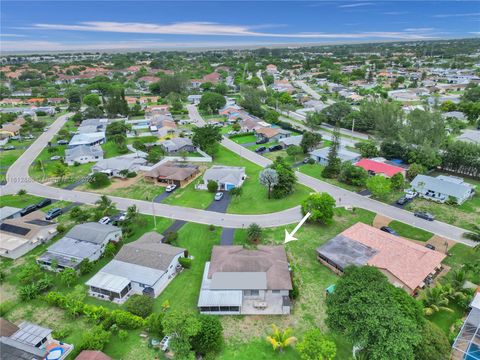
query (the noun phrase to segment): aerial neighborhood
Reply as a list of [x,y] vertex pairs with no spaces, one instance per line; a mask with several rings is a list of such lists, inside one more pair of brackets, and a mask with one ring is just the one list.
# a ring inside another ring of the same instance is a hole
[[428,40],[183,51],[92,51],[12,54],[1,56],[0,137],[0,334],[0,359],[271,359],[480,360],[480,39],[474,37],[457,40]]

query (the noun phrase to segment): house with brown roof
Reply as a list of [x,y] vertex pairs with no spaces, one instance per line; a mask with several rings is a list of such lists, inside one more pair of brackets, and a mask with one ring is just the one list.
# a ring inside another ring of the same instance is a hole
[[156,183],[160,185],[166,186],[171,184],[175,184],[179,187],[185,186],[193,180],[200,174],[200,170],[199,166],[193,164],[168,161],[157,166],[144,174],[144,178],[146,181]]
[[211,260],[205,265],[198,303],[198,309],[202,314],[223,315],[262,315],[285,315],[290,314],[290,303],[289,292],[292,288],[292,284],[288,261],[285,250],[283,246],[260,246],[256,249],[246,249],[241,246],[213,246]]
[[274,141],[282,139],[290,136],[291,132],[287,130],[281,128],[261,127],[253,129],[258,139],[262,139],[260,138],[268,139],[268,141]]
[[89,295],[102,299],[122,303],[134,294],[141,294],[153,297],[157,297],[161,293],[180,270],[179,259],[187,254],[185,249],[163,243],[163,236],[155,232],[148,232],[135,241],[124,245],[113,259],[88,281],[85,283],[89,288]]
[[112,359],[101,351],[97,350],[82,350],[79,355],[74,359],[77,360],[112,360]]
[[374,266],[384,273],[393,285],[403,289],[411,294],[431,283],[434,277],[438,275],[442,269],[442,261],[446,256],[439,252],[418,244],[402,237],[393,235],[363,223],[357,223],[344,231],[321,246],[316,250],[318,260],[337,274],[342,274],[346,266]]

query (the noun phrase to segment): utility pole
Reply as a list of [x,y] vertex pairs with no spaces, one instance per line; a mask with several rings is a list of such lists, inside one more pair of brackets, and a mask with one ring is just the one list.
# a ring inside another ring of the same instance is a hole
[[157,226],[156,221],[155,209],[154,204],[154,197],[152,200],[152,211],[154,223],[154,227],[156,231]]

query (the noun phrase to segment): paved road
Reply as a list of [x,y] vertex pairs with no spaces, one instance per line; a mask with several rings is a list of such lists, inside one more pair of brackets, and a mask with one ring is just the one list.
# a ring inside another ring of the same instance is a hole
[[198,126],[201,127],[206,125],[206,123],[201,115],[199,114],[197,106],[193,104],[188,104],[187,107],[189,117],[193,124]]
[[[271,214],[253,215],[223,214],[209,211],[162,204],[138,200],[109,196],[120,210],[125,210],[132,205],[136,205],[139,212],[173,219],[232,228],[240,228],[245,227],[254,222],[263,227],[272,227],[281,226],[297,222],[301,219],[300,206]],[[49,140],[53,138],[68,119],[68,114],[60,117],[53,123],[48,131],[43,133],[30,147],[29,151],[24,152],[10,168],[7,173],[8,184],[0,186],[0,193],[5,194],[17,193],[20,189],[25,189],[33,195],[72,202],[79,202],[92,205],[99,199],[100,195],[92,193],[54,188],[35,182],[29,177],[28,170],[30,166]],[[349,205],[364,208],[431,232],[473,246],[473,242],[462,238],[464,230],[438,221],[430,222],[416,218],[412,213],[397,208],[362,196],[334,186],[309,176],[296,172],[299,182],[317,191],[328,192],[336,199],[339,206]],[[263,167],[270,165],[271,161],[243,147],[228,139],[224,138],[222,144],[239,155]]]
[[261,80],[263,92],[264,90],[266,93],[267,89],[262,75],[262,71],[260,70],[258,70],[256,74],[259,79]]
[[310,95],[316,100],[320,100],[321,99],[321,95],[315,91],[303,81],[299,80],[298,80],[294,82],[294,84],[301,88],[304,91]]

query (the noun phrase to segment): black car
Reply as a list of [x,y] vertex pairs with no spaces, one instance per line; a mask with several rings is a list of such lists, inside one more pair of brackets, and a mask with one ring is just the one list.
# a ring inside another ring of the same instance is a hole
[[397,200],[396,203],[399,205],[404,205],[408,203],[410,199],[409,199],[404,196],[403,196]]
[[48,211],[45,217],[46,220],[51,220],[61,215],[62,213],[62,209],[58,208],[53,208]]
[[434,245],[428,244],[426,244],[425,247],[429,248],[427,249],[435,250],[436,249]]
[[25,207],[20,211],[20,214],[22,217],[38,209],[38,205],[37,204],[33,204]]
[[418,211],[414,213],[415,216],[429,221],[433,221],[435,220],[435,216],[427,212]]
[[264,144],[268,142],[269,140],[266,138],[260,138],[262,139],[258,139],[256,142],[256,144]]
[[52,203],[52,200],[47,198],[44,198],[44,199],[40,201],[37,205],[37,208],[40,209],[49,205]]
[[56,142],[58,143],[56,144],[61,145],[67,145],[69,142],[66,140],[60,140]]
[[393,235],[398,236],[398,233],[394,230],[391,228],[387,226],[383,226],[379,229],[381,230],[388,233]]
[[281,145],[272,145],[274,146],[270,146],[268,149],[270,152],[282,150],[283,149]]
[[256,153],[260,153],[266,151],[266,147],[264,146],[260,146],[262,147],[259,147],[256,149],[255,150]]

